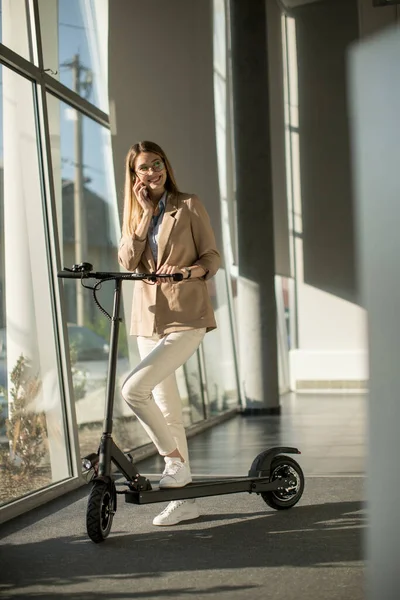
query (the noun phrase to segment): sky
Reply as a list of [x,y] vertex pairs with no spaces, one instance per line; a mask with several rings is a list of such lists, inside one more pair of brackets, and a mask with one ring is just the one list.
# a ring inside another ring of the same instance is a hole
[[[79,54],[81,64],[91,70],[93,62],[90,55],[87,34],[84,28],[84,20],[80,8],[81,0],[59,0],[59,59],[60,65],[71,60],[75,54]],[[90,178],[92,182],[87,185],[100,195],[104,195],[106,188],[106,181],[104,175],[104,163],[102,149],[102,127],[87,117],[83,117],[83,152],[84,176]],[[70,119],[74,112],[62,103],[61,108],[61,137],[63,164],[63,177],[73,178],[74,160],[74,121]],[[72,69],[60,67],[60,81],[65,85],[72,88]],[[96,89],[93,85],[87,100],[97,105]],[[101,77],[99,73],[93,72],[93,79]]]
[[[93,62],[90,55],[87,32],[84,26],[84,19],[81,10],[81,0],[58,0],[59,14],[58,22],[59,46],[59,61],[60,65],[71,60],[75,54],[79,54],[81,64],[86,68],[91,69]],[[101,126],[87,117],[83,117],[83,155],[84,177],[92,180],[86,184],[91,189],[110,202],[113,198],[107,198],[107,179],[105,175],[106,167],[102,150],[104,135],[108,135]],[[75,116],[74,111],[65,104],[60,102],[61,151],[62,159],[62,177],[71,180],[74,176],[74,132]],[[70,68],[59,66],[59,73],[60,81],[65,85],[72,88],[72,72]],[[91,92],[86,99],[97,105],[96,87],[92,86]],[[2,109],[0,115],[0,145],[1,159],[3,152],[3,144]],[[0,89],[2,89],[2,71],[7,67],[0,67]],[[99,73],[93,72],[93,78],[99,78]],[[57,0],[45,0],[49,2],[57,2]],[[2,16],[0,1],[0,16]],[[43,60],[46,64],[46,56]],[[0,99],[2,105],[2,93]],[[50,65],[54,67],[54,62]]]

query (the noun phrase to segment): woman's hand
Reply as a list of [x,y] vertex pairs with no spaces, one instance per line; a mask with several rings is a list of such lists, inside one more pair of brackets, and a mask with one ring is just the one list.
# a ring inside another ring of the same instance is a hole
[[149,213],[153,214],[154,208],[153,202],[150,199],[148,190],[145,184],[138,178],[137,178],[133,186],[133,190],[137,199],[139,203],[143,209],[144,213],[149,214]]
[[[180,273],[182,274],[184,279],[188,279],[188,274],[185,269],[176,266],[165,264],[163,266],[159,268],[156,272],[156,274],[171,275],[171,276],[176,273]],[[164,279],[157,279],[157,284],[161,283]]]

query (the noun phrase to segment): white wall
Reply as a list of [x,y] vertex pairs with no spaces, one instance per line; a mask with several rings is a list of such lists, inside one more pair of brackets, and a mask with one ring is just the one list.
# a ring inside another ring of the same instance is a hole
[[297,241],[297,304],[298,326],[298,349],[290,351],[290,372],[292,389],[310,389],[320,386],[324,389],[348,389],[353,386],[363,389],[368,378],[367,357],[367,323],[365,310],[358,305],[305,283],[302,268],[303,264],[301,248],[301,241]]
[[[366,315],[365,311],[356,305],[300,282],[298,291],[299,348],[290,352],[291,389],[311,389],[320,387],[324,389],[348,389],[354,387],[358,389],[363,389],[368,378]],[[310,384],[305,382],[315,382]]]
[[131,145],[141,140],[151,140],[162,146],[171,161],[181,191],[198,194],[209,212],[219,242],[221,238],[219,192],[214,113],[212,2],[208,0],[197,3],[183,0],[149,0],[144,3],[137,0],[112,0],[109,7],[109,82],[110,116],[112,123],[112,144],[117,191],[122,208],[122,198],[125,156]]
[[[331,156],[332,161],[337,151],[343,166],[314,164],[316,173],[308,174],[307,188],[308,196],[304,199],[300,151],[302,147],[302,123],[299,122],[299,132],[292,135],[293,153],[299,148],[298,156],[294,156],[294,196],[293,201],[296,214],[295,224],[298,235],[294,243],[296,272],[296,301],[292,304],[297,306],[297,349],[290,351],[290,372],[292,389],[364,389],[369,378],[367,316],[366,311],[360,305],[356,281],[349,266],[348,274],[341,279],[341,269],[338,255],[342,252],[341,260],[348,255],[348,261],[354,260],[353,240],[341,236],[342,226],[340,222],[341,211],[331,207],[335,199],[331,197],[325,209],[334,211],[328,217],[321,214],[328,199],[320,196],[324,188],[323,179],[316,187],[311,178],[321,178],[321,166],[327,169],[326,173],[322,172],[322,177],[331,176],[331,170],[343,169],[343,177],[348,177],[348,169],[342,155],[347,151],[347,141],[343,138],[344,132],[335,141],[334,134],[327,139],[321,135],[315,151],[324,153],[326,145],[339,143]],[[366,37],[396,21],[397,7],[373,8],[371,0],[358,0],[360,37]],[[324,7],[314,4],[298,13],[303,25],[311,10],[315,24]],[[337,79],[332,82],[329,77],[323,86],[335,85],[331,92],[343,95],[338,86],[345,86],[338,69],[334,75]],[[353,202],[353,198],[338,197],[336,201],[339,207],[342,201],[344,219],[349,202]],[[302,244],[309,244],[308,233],[314,236],[312,252]],[[327,65],[329,61],[329,53],[334,51],[331,45],[324,59]],[[316,99],[318,97],[318,82],[314,82]],[[320,256],[314,249],[319,242],[321,250]],[[305,82],[301,80],[300,85],[310,85],[311,77]],[[309,211],[303,224],[302,211]],[[314,44],[324,44],[324,40],[315,39]],[[324,102],[322,94],[319,100],[319,109]],[[329,252],[333,252],[332,265],[329,260]],[[323,227],[327,228],[328,234],[324,238]],[[337,9],[336,3],[332,0],[331,7]],[[297,76],[292,74],[292,79],[296,82]],[[314,232],[320,226],[320,233]],[[310,194],[315,193],[314,201]],[[345,263],[342,269],[348,269]]]

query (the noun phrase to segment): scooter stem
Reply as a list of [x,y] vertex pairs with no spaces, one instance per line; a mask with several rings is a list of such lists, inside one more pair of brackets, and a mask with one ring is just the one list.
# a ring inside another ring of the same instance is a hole
[[116,279],[115,282],[113,308],[111,324],[110,345],[108,368],[108,373],[106,389],[106,396],[105,413],[103,429],[103,433],[108,434],[112,434],[115,387],[118,350],[118,340],[120,320],[120,304],[122,283],[122,279]]

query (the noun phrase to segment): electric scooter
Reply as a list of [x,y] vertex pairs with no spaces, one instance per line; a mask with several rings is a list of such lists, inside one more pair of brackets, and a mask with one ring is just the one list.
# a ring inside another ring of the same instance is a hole
[[[152,274],[117,272],[94,272],[91,263],[82,263],[58,272],[58,277],[80,279],[83,286],[92,290],[95,303],[98,307],[111,321],[110,344],[106,393],[105,413],[103,431],[98,450],[83,458],[82,465],[85,472],[90,474],[89,480],[92,484],[87,506],[86,525],[89,538],[96,543],[104,541],[109,535],[117,508],[117,494],[123,494],[126,502],[138,505],[182,499],[187,499],[244,492],[259,494],[268,506],[278,510],[291,508],[301,499],[304,488],[304,474],[299,464],[293,459],[282,454],[300,454],[299,449],[292,447],[274,447],[262,452],[254,459],[247,476],[198,481],[193,482],[181,488],[160,489],[152,486],[149,480],[140,474],[129,453],[124,453],[115,443],[112,438],[113,415],[119,327],[121,321],[120,314],[121,288],[124,280],[140,280],[155,284],[156,276]],[[114,281],[114,292],[112,316],[101,306],[95,294],[104,281]],[[125,490],[117,490],[112,472],[112,464],[126,477]],[[171,275],[157,275],[158,279],[167,278],[179,283],[183,278],[181,273]],[[93,286],[85,285],[85,281],[91,279],[97,281]]]

